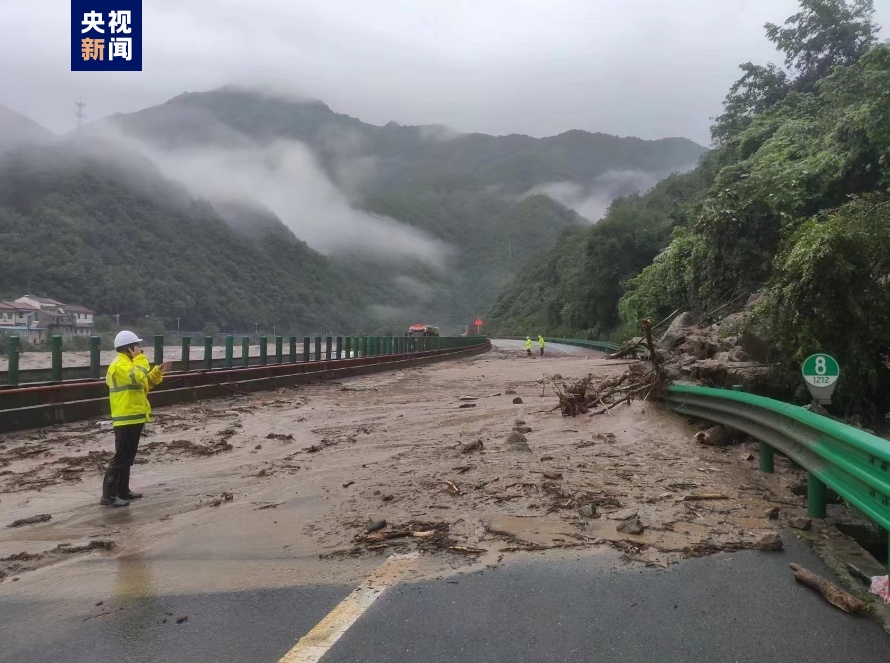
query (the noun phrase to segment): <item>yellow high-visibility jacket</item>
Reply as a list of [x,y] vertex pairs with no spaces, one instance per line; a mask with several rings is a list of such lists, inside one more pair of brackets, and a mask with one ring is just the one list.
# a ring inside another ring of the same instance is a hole
[[527,338],[526,343],[526,348],[527,350],[531,350],[532,346],[532,342],[530,338]]
[[538,340],[539,348],[543,349],[545,345],[545,342],[543,337],[539,335]]
[[113,426],[149,423],[151,408],[147,397],[148,391],[162,382],[163,374],[159,366],[152,368],[144,354],[137,355],[133,360],[123,353],[119,353],[107,370],[106,383],[109,388],[109,396]]

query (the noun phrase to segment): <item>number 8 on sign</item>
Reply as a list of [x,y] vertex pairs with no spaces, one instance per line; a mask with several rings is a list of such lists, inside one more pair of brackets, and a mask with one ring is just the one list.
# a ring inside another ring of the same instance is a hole
[[838,378],[839,374],[839,366],[836,360],[832,357],[826,354],[814,354],[807,358],[803,363],[801,371],[804,378],[808,385],[820,387],[826,387],[834,385]]

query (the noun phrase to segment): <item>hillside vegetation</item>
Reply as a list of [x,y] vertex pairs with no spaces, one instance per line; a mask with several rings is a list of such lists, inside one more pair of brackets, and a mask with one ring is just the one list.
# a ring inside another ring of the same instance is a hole
[[[522,331],[530,329],[599,336],[635,332],[640,317],[662,318],[678,310],[724,315],[739,308],[754,291],[766,294],[751,322],[773,349],[773,358],[792,368],[813,351],[829,352],[838,358],[844,371],[841,399],[858,407],[886,409],[889,380],[885,359],[890,349],[890,190],[890,45],[877,42],[871,1],[801,0],[800,11],[781,26],[766,24],[767,36],[785,57],[785,68],[744,63],[742,78],[733,85],[712,130],[716,148],[693,173],[667,179],[647,194],[615,201],[603,222],[560,243],[566,249],[535,256],[504,291],[488,316],[498,329]],[[528,297],[551,302],[538,312]]]
[[[237,210],[250,232],[236,230],[208,203],[192,199],[185,190],[162,177],[150,164],[129,153],[112,162],[100,154],[102,146],[69,142],[12,154],[0,161],[0,243],[4,253],[0,265],[0,283],[5,294],[48,293],[62,301],[78,302],[104,314],[121,314],[121,321],[132,323],[145,315],[170,319],[180,317],[183,329],[201,329],[206,321],[214,321],[223,329],[252,330],[256,321],[267,331],[275,324],[296,329],[315,329],[321,324],[349,331],[369,322],[360,305],[362,285],[351,283],[325,258],[294,237],[280,222],[257,211]],[[231,218],[236,210],[226,210]]]

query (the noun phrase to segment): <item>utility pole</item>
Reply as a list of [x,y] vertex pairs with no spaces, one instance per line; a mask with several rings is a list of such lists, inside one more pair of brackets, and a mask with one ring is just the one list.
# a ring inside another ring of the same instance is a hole
[[176,318],[177,322],[177,331],[181,330],[180,329],[180,318],[178,317]]
[[255,334],[258,334],[258,322],[255,322]]
[[275,336],[276,332],[276,327],[277,329],[276,325],[273,325],[273,336]]
[[114,316],[116,319],[116,325],[119,326],[120,324],[119,320],[120,316],[121,315],[116,313]]
[[78,122],[77,128],[79,132],[82,126],[82,122],[85,115],[83,110],[86,105],[86,103],[80,100],[74,100],[78,110],[74,113],[77,118]]

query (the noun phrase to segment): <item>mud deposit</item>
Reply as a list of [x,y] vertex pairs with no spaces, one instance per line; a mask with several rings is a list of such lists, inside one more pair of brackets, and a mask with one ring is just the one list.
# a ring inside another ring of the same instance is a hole
[[[78,557],[102,556],[163,566],[165,582],[180,587],[213,584],[273,585],[311,576],[315,582],[355,579],[391,552],[418,549],[435,569],[495,563],[511,552],[616,547],[625,561],[664,566],[686,557],[761,546],[765,536],[805,512],[804,498],[791,492],[802,477],[777,455],[775,475],[759,475],[753,442],[710,448],[693,441],[701,426],[644,401],[620,406],[601,416],[561,417],[547,376],[619,375],[629,362],[570,356],[526,359],[517,352],[493,352],[479,357],[387,374],[156,410],[142,442],[131,484],[146,496],[123,510],[98,507],[102,468],[114,446],[108,422],[92,421],[0,437],[0,577],[4,586],[24,572]],[[6,525],[41,514],[51,515],[48,521],[12,528]],[[382,519],[386,524],[369,532],[369,525]]]

